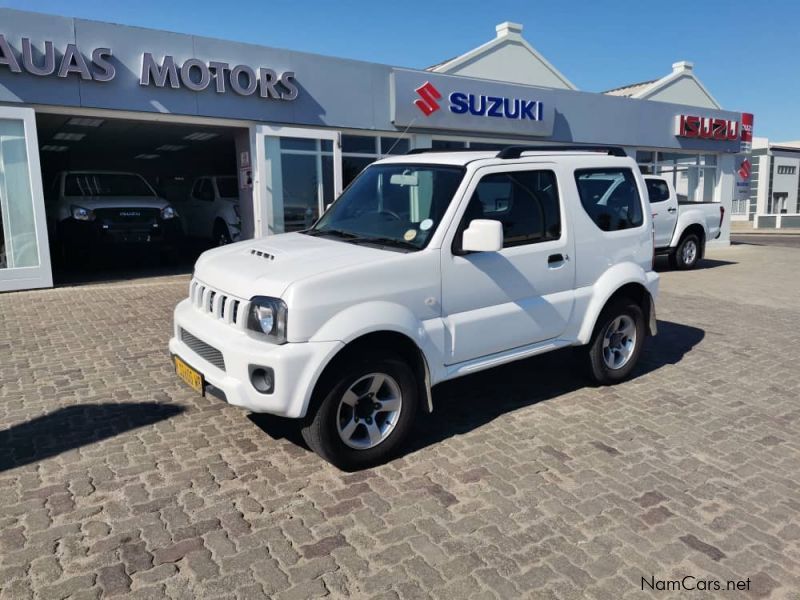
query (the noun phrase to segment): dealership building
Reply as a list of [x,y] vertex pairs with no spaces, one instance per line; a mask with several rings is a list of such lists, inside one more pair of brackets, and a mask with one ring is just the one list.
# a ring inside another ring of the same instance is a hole
[[[180,212],[196,178],[206,175],[230,175],[236,178],[241,228],[236,239],[266,236],[308,226],[365,166],[381,157],[419,148],[492,148],[508,144],[595,144],[621,146],[645,171],[671,177],[682,200],[722,203],[726,210],[722,236],[715,244],[728,244],[730,215],[743,181],[741,166],[752,129],[752,115],[722,109],[695,75],[692,63],[679,62],[663,77],[601,93],[581,91],[523,38],[520,24],[498,24],[494,39],[460,56],[426,69],[411,69],[163,31],[4,9],[0,9],[0,291],[52,286],[50,242],[53,229],[50,203],[57,201],[56,173],[67,171],[122,171],[139,173]],[[211,235],[214,216],[198,217]]]

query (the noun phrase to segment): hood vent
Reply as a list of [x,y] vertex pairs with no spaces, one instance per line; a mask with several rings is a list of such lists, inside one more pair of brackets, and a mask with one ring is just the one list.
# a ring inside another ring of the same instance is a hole
[[250,250],[250,254],[254,256],[256,256],[269,260],[275,260],[275,256],[266,252],[265,252],[254,248]]

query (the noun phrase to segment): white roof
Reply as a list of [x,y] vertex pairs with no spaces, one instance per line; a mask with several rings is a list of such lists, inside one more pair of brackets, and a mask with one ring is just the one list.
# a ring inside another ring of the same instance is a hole
[[[432,66],[427,69],[434,72],[456,74],[487,79],[493,79],[529,85],[537,85],[576,90],[576,86],[521,36],[523,25],[516,23],[504,22],[497,25],[495,38],[461,55]],[[510,71],[504,76],[497,77],[497,68],[501,68],[509,62],[514,63]]]
[[[499,150],[490,150],[472,151],[430,150],[432,151],[387,157],[372,164],[422,164],[463,166],[474,161],[496,159]],[[613,159],[618,160],[625,157],[611,156],[605,153],[592,150],[556,150],[538,149],[524,152],[521,158],[547,157],[560,156],[558,157],[577,156]],[[509,163],[517,159],[507,159]]]
[[[721,109],[722,107],[695,75],[693,69],[693,63],[686,61],[680,61],[672,64],[672,72],[662,78],[626,85],[603,92],[604,94],[641,99],[660,100],[710,108]],[[691,95],[684,92],[685,99],[683,102],[680,95],[666,97],[670,88],[682,82],[689,84]]]

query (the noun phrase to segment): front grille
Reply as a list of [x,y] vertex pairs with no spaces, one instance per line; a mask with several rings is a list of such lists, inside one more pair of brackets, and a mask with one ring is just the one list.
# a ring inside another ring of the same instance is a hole
[[212,346],[199,339],[181,327],[180,332],[181,341],[186,344],[189,348],[199,356],[222,371],[226,370],[223,356],[221,352]]
[[160,209],[154,208],[100,208],[93,211],[98,222],[114,227],[131,227],[139,225],[151,225],[157,222],[160,216]]
[[201,312],[214,318],[235,326],[241,329],[245,329],[248,302],[212,288],[196,280],[192,280],[190,287],[190,299],[193,306]]

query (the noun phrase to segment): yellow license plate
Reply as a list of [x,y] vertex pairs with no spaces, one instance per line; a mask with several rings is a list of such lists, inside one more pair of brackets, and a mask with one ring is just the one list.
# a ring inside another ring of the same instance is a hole
[[175,355],[174,360],[176,373],[184,382],[200,394],[204,394],[203,376],[184,362],[183,360],[176,356]]

